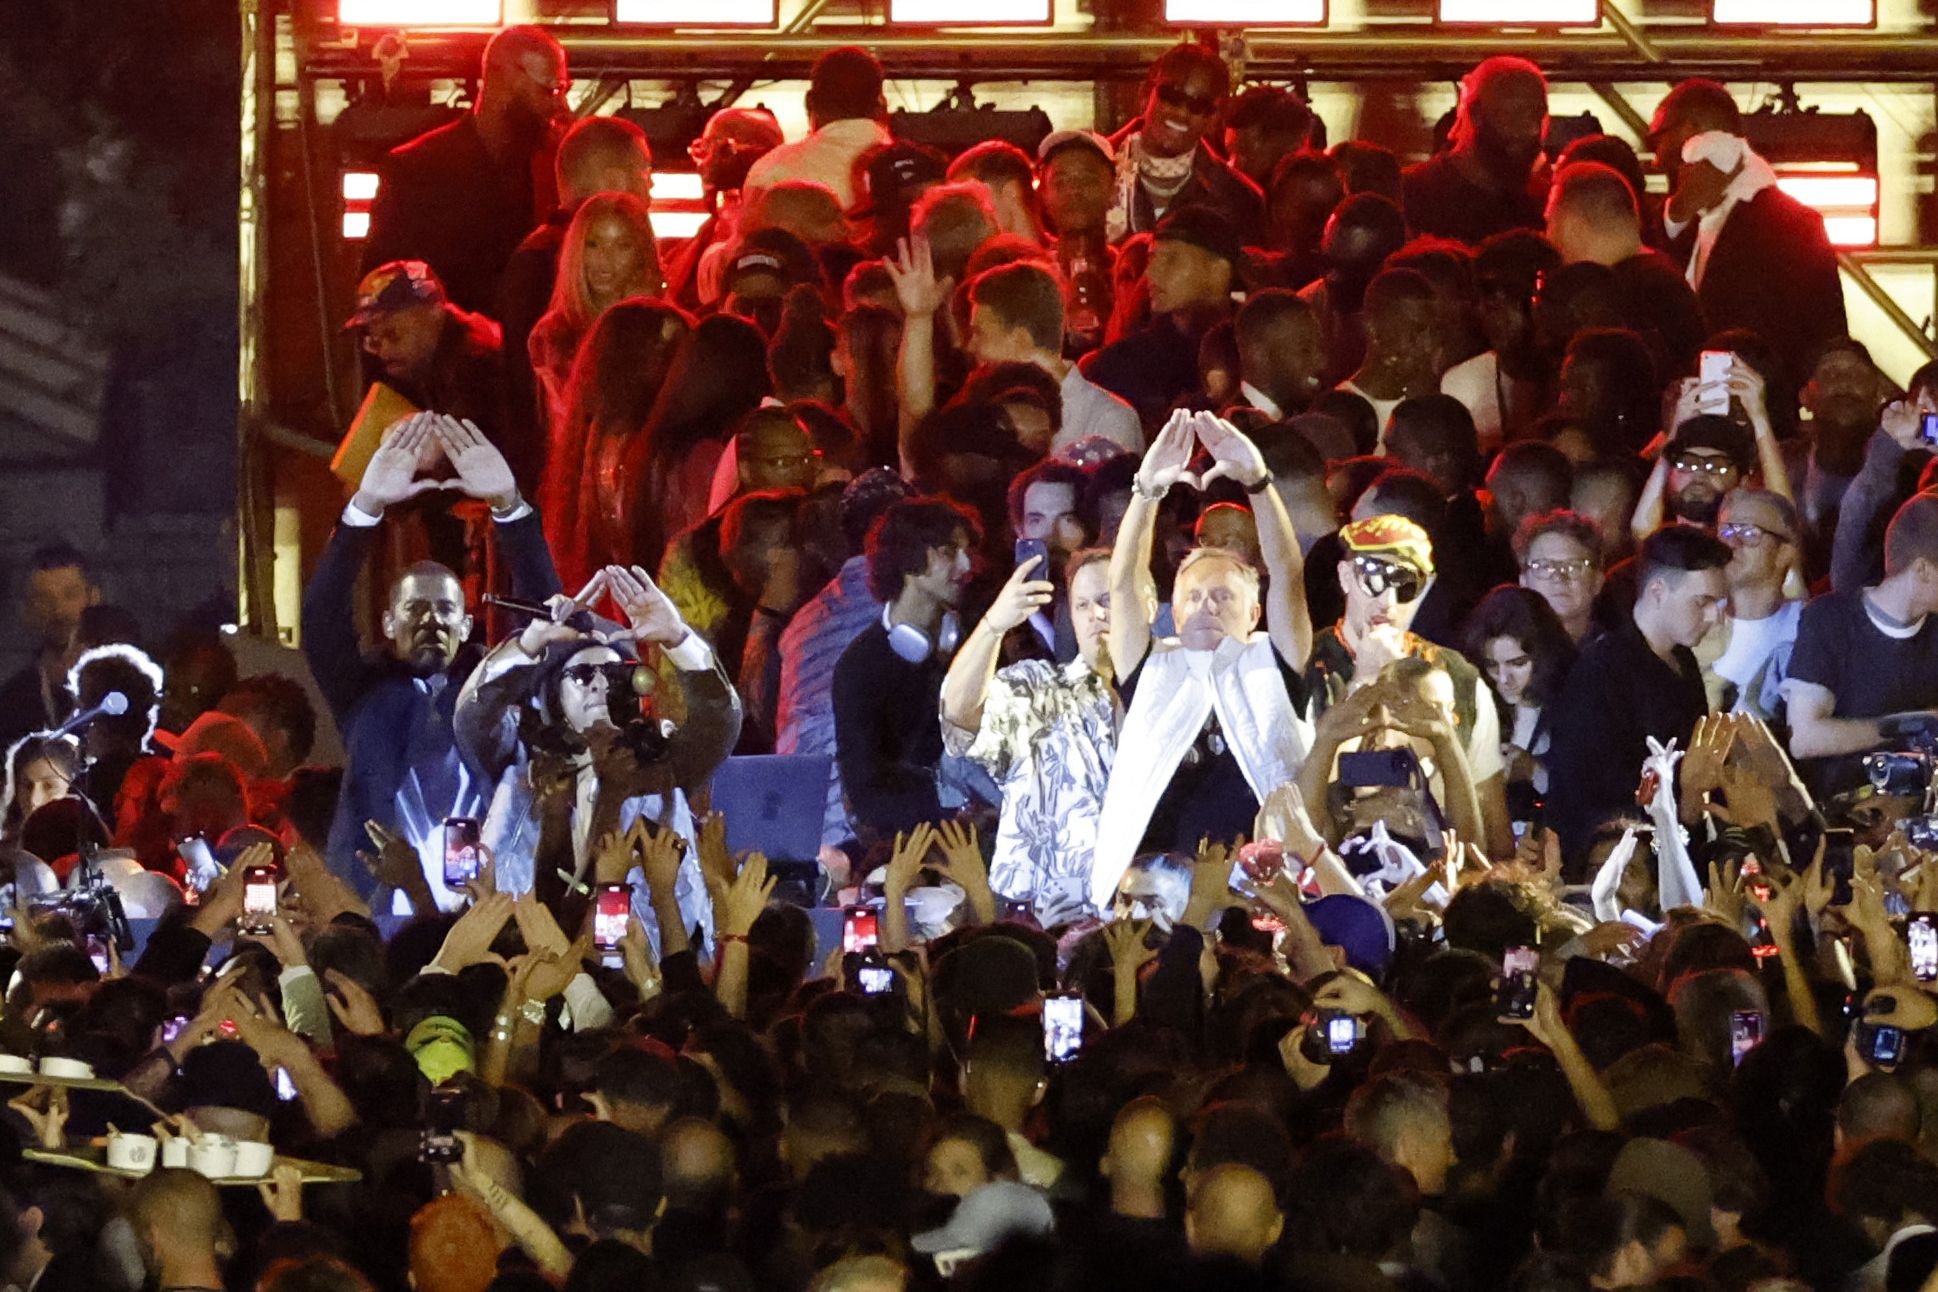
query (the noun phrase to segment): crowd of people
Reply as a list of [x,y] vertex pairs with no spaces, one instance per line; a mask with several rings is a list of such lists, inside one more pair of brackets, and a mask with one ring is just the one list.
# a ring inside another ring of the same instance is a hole
[[[1938,1272],[1938,841],[1938,364],[1894,385],[1848,331],[1823,222],[1780,190],[1723,86],[1685,80],[1660,102],[1647,141],[1666,199],[1625,141],[1598,135],[1546,152],[1547,82],[1531,62],[1495,56],[1470,72],[1442,148],[1409,168],[1373,140],[1337,141],[1295,93],[1233,80],[1210,47],[1185,42],[1155,61],[1130,124],[943,154],[889,135],[881,65],[852,47],[820,58],[798,140],[760,108],[722,107],[692,147],[714,214],[689,243],[655,243],[647,139],[622,119],[569,119],[566,56],[544,31],[512,27],[490,41],[472,111],[389,156],[352,319],[380,410],[303,601],[301,668],[244,674],[223,635],[181,631],[152,652],[73,547],[38,553],[21,603],[43,649],[0,693],[6,966],[0,1080],[18,1083],[0,1140],[0,1285],[17,1288],[341,1290],[1464,1289],[1918,1289]],[[735,851],[715,774],[733,758],[775,754],[819,831],[802,858]],[[246,1188],[212,1170],[103,1171],[122,1140],[273,1143],[275,1162]]]

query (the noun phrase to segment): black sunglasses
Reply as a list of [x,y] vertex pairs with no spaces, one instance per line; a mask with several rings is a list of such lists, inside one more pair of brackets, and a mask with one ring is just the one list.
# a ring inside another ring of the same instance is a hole
[[1218,101],[1215,97],[1193,94],[1178,85],[1160,82],[1155,89],[1160,101],[1175,107],[1183,108],[1195,114],[1206,115],[1216,112]]
[[1369,556],[1354,556],[1354,569],[1360,586],[1368,596],[1377,597],[1391,589],[1397,604],[1407,604],[1417,599],[1424,590],[1425,581],[1420,572],[1409,566]]

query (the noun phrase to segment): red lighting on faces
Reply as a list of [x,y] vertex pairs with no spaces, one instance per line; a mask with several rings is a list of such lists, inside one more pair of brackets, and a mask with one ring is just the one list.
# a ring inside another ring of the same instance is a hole
[[338,25],[349,27],[408,28],[419,27],[497,27],[503,25],[503,0],[338,0]]

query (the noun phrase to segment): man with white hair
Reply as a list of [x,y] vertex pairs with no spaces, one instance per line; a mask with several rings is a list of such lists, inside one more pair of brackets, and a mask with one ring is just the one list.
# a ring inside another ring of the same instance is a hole
[[[1108,911],[1132,857],[1147,851],[1193,851],[1200,839],[1228,840],[1250,831],[1260,804],[1272,790],[1293,778],[1310,744],[1302,673],[1311,649],[1312,631],[1305,600],[1303,555],[1271,476],[1256,446],[1228,422],[1207,413],[1177,412],[1159,435],[1133,480],[1133,496],[1120,528],[1111,563],[1110,656],[1127,708],[1104,800],[1091,875],[1091,904]],[[1199,548],[1184,559],[1174,580],[1172,601],[1176,638],[1154,639],[1151,617],[1140,612],[1139,581],[1149,567],[1158,503],[1178,483],[1201,488],[1220,476],[1238,481],[1251,495],[1270,592],[1262,597],[1259,572],[1240,555],[1222,548]],[[1212,464],[1195,476],[1189,468],[1201,445]]]

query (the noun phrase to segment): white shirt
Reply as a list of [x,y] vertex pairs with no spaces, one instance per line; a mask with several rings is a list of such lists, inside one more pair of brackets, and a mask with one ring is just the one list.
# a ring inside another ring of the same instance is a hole
[[1727,632],[1725,649],[1710,667],[1713,674],[1735,685],[1738,693],[1733,711],[1769,717],[1768,702],[1773,702],[1797,634],[1803,602],[1795,600],[1785,602],[1774,614],[1761,619],[1745,619],[1730,615],[1726,621]]
[[1052,452],[1061,451],[1089,436],[1100,436],[1131,452],[1142,453],[1146,447],[1141,423],[1134,409],[1123,399],[1089,381],[1072,362],[1060,383],[1063,407],[1062,425],[1052,444]]
[[1440,386],[1441,392],[1454,398],[1467,408],[1474,420],[1478,441],[1483,453],[1499,446],[1503,435],[1504,415],[1500,399],[1498,356],[1492,350],[1483,352],[1448,369],[1441,377]]
[[1386,430],[1392,414],[1404,398],[1386,399],[1375,399],[1348,379],[1339,383],[1337,389],[1351,393],[1366,401],[1373,409],[1378,430],[1376,453],[1383,456],[1386,452],[1385,441]]
[[851,118],[828,123],[801,140],[775,148],[752,165],[742,190],[746,198],[782,182],[807,181],[824,184],[833,191],[844,212],[856,204],[855,166],[860,157],[872,149],[892,141],[886,126],[879,121]]
[[1264,413],[1274,421],[1283,420],[1284,414],[1279,405],[1271,397],[1248,382],[1241,380],[1240,395],[1250,406]]

